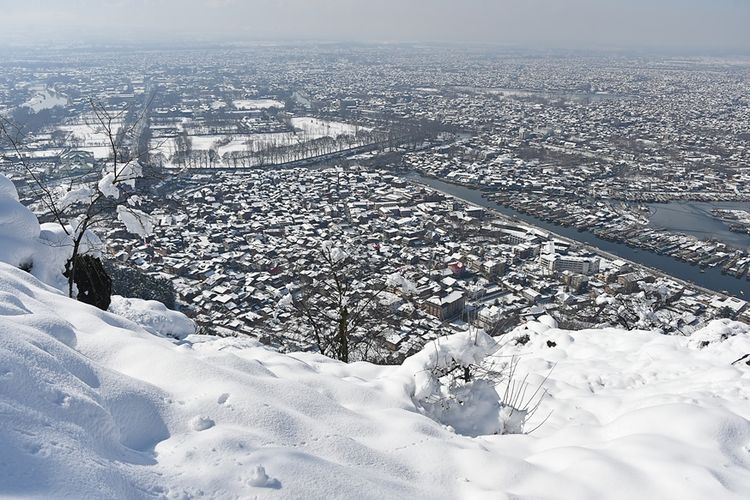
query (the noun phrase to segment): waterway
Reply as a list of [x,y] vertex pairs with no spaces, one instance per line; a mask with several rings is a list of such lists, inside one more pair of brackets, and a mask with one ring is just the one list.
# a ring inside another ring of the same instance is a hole
[[691,282],[708,289],[729,294],[744,300],[750,297],[750,281],[722,274],[718,268],[707,268],[703,272],[697,267],[665,255],[661,255],[645,250],[640,250],[623,244],[602,239],[589,232],[580,232],[576,229],[551,223],[498,204],[482,197],[481,191],[413,173],[409,173],[407,178],[463,200],[495,211],[564,237],[584,243],[608,253],[657,270],[685,281]]
[[648,204],[651,211],[650,222],[651,227],[664,229],[668,231],[689,234],[701,239],[712,239],[720,241],[739,249],[746,250],[750,247],[750,235],[730,231],[728,225],[712,214],[714,208],[750,211],[750,203],[744,202],[672,202],[664,204]]

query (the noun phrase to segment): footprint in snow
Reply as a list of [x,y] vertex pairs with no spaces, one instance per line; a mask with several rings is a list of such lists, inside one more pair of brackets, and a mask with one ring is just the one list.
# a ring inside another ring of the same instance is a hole
[[197,416],[190,420],[190,425],[193,430],[198,431],[203,431],[211,428],[216,424],[213,420],[207,417],[201,416]]
[[250,486],[277,489],[281,488],[281,484],[279,480],[271,477],[266,473],[265,468],[261,465],[257,465],[254,469],[251,476],[247,481]]

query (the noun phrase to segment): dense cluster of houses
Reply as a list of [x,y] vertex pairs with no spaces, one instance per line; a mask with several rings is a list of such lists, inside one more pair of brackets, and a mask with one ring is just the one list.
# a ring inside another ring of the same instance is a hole
[[388,312],[387,327],[382,336],[383,360],[396,361],[447,330],[472,324],[499,333],[527,319],[550,313],[562,323],[581,328],[613,324],[634,328],[659,328],[667,332],[689,332],[731,308],[732,317],[743,316],[745,305],[691,288],[679,282],[650,273],[627,262],[602,258],[584,247],[412,183],[387,171],[352,168],[265,170],[214,176],[188,175],[173,181],[168,207],[153,209],[159,220],[154,237],[145,243],[114,229],[106,238],[111,255],[144,271],[172,277],[183,309],[207,330],[224,335],[249,334],[286,349],[311,349],[313,339],[294,311],[279,307],[280,300],[323,269],[319,251],[324,241],[345,246],[370,273],[367,283],[374,291],[394,272],[414,285],[407,290],[389,286],[377,301]]

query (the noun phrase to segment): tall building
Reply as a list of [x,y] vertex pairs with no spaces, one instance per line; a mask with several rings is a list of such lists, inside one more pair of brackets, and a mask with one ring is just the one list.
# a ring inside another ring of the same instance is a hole
[[424,304],[425,311],[441,320],[450,319],[459,315],[463,312],[465,305],[465,296],[462,292],[454,291],[444,297],[434,296],[427,299]]
[[540,256],[540,265],[546,270],[552,272],[559,272],[568,271],[579,274],[590,275],[599,273],[600,259],[596,257],[564,256],[556,253],[542,253]]

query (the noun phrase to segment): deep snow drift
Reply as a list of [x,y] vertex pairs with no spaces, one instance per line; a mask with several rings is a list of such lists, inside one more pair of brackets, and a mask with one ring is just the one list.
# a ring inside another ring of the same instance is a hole
[[529,384],[537,384],[556,365],[545,385],[550,392],[537,415],[538,420],[553,412],[547,422],[531,435],[465,437],[419,413],[414,401],[414,376],[409,367],[380,367],[362,363],[346,365],[312,354],[283,355],[269,351],[252,340],[189,336],[185,342],[152,335],[128,320],[68,299],[25,272],[0,263],[0,495],[47,497],[137,498],[150,497],[184,498],[203,495],[213,498],[267,497],[290,498],[746,498],[750,489],[750,366],[730,363],[750,351],[749,329],[734,323],[716,324],[695,347],[685,338],[613,330],[566,332],[536,322],[519,329],[512,336],[531,339],[524,345],[505,347],[520,354],[519,373],[530,373]]
[[[42,281],[61,290],[67,289],[67,280],[63,275],[65,264],[72,254],[73,243],[71,237],[63,231],[58,223],[46,223],[40,225],[35,215],[20,203],[17,191],[13,183],[5,176],[0,173],[0,261],[26,269]],[[86,231],[81,242],[80,253],[98,254],[102,242],[90,231]],[[68,227],[68,233],[73,234],[72,228]]]

